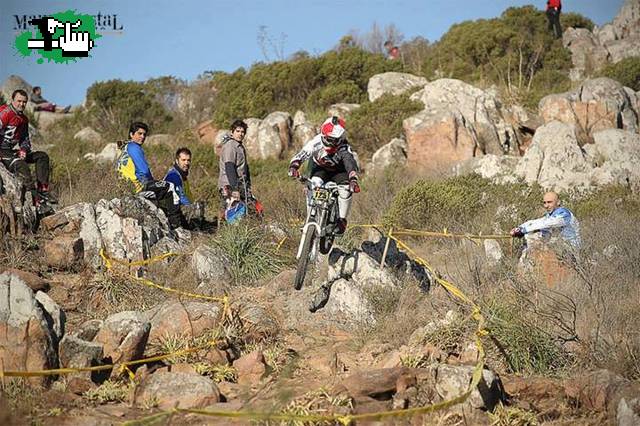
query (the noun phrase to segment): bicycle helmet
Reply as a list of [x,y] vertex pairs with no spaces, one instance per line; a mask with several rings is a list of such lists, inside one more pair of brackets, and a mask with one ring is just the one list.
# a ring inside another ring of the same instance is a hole
[[337,116],[333,116],[324,121],[321,127],[321,140],[326,150],[334,150],[345,141],[346,137],[345,121]]

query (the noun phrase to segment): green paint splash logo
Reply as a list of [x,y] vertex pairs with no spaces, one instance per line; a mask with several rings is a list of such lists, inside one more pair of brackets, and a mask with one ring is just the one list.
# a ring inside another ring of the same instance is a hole
[[45,59],[49,62],[62,63],[76,62],[80,58],[90,56],[89,52],[94,46],[94,41],[102,36],[96,32],[95,20],[92,15],[79,14],[74,9],[29,21],[37,28],[35,38],[31,31],[25,31],[16,37],[14,47],[21,56],[28,57],[34,50],[40,56],[36,61],[40,64],[44,63]]

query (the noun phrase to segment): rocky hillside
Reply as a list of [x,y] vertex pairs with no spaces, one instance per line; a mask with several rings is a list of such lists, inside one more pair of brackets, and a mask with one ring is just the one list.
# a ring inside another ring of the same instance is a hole
[[[313,107],[244,117],[249,126],[246,142],[256,194],[266,207],[265,220],[216,226],[218,148],[225,131],[216,120],[216,100],[209,82],[177,89],[166,80],[143,83],[163,90],[119,113],[144,114],[139,105],[152,105],[155,112],[180,111],[175,121],[159,123],[144,147],[155,176],[162,176],[178,146],[190,146],[195,156],[190,178],[196,198],[207,201],[209,227],[199,231],[171,230],[162,211],[121,187],[113,171],[119,115],[100,116],[95,107],[113,92],[140,91],[138,83],[114,81],[93,87],[85,105],[68,115],[29,112],[36,149],[48,151],[54,165],[53,182],[62,204],[53,215],[37,219],[29,192],[0,164],[0,421],[4,424],[372,424],[524,425],[529,424],[640,425],[640,321],[638,283],[640,260],[636,224],[640,217],[640,93],[611,78],[583,78],[578,57],[597,58],[595,50],[580,54],[572,36],[586,34],[608,62],[634,52],[638,1],[628,1],[612,24],[592,31],[568,29],[563,39],[573,55],[575,86],[562,93],[546,93],[535,108],[522,106],[505,88],[450,78],[430,78],[381,65],[363,52],[329,52],[322,60],[347,60],[352,55],[369,64],[367,79],[359,75],[357,97],[327,104],[332,83],[316,88]],[[356,195],[348,231],[328,255],[318,257],[301,291],[294,290],[295,258],[305,206],[300,185],[285,178],[288,159],[316,130],[328,113],[348,118],[351,144],[360,152],[363,192]],[[558,257],[544,245],[524,250],[521,242],[507,236],[511,227],[542,214],[540,203],[544,190],[555,189],[580,221],[584,246],[571,258]],[[3,95],[29,83],[14,75],[2,85]],[[179,117],[195,109],[206,111],[199,124]],[[170,106],[160,102],[175,90],[181,93]]]

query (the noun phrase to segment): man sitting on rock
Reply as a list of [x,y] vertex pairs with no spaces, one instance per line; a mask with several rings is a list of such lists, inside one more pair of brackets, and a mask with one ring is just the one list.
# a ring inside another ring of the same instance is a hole
[[70,105],[64,108],[60,108],[54,103],[52,103],[43,98],[41,88],[38,86],[34,86],[32,92],[31,100],[29,101],[35,105],[34,110],[37,111],[43,111],[64,113],[68,113],[71,107]]
[[[12,93],[12,99],[10,104],[0,106],[0,158],[5,167],[21,179],[27,190],[32,192],[35,205],[40,208],[49,209],[48,203],[53,203],[57,202],[50,192],[49,181],[50,171],[49,156],[44,152],[32,150],[29,134],[29,122],[24,112],[28,99],[27,93],[19,88]],[[35,182],[29,168],[29,164],[35,164],[36,180]]]
[[179,197],[179,202],[181,210],[191,225],[201,224],[204,219],[204,205],[200,202],[193,202],[193,197],[191,193],[188,178],[192,157],[191,151],[185,147],[181,147],[176,151],[174,163],[165,176],[164,180],[169,183],[173,184],[174,188]]
[[149,128],[147,124],[140,122],[133,122],[129,129],[129,140],[122,147],[122,152],[117,163],[119,175],[133,184],[135,192],[149,200],[166,213],[170,226],[174,229],[185,225],[185,220],[179,206],[180,198],[176,192],[173,184],[162,180],[156,181],[153,177],[144,153],[142,146],[148,134]]
[[564,207],[560,207],[560,200],[558,194],[554,192],[547,192],[543,197],[543,203],[544,207],[547,212],[542,218],[528,221],[511,230],[511,235],[515,237],[526,237],[534,233],[538,233],[542,237],[543,241],[548,241],[557,235],[573,249],[579,249],[581,242],[579,228],[579,224],[574,214],[568,209]]

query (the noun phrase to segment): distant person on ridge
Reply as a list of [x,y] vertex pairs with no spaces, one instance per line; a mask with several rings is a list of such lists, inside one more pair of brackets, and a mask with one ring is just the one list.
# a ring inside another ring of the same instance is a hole
[[156,181],[153,177],[142,147],[148,134],[149,129],[148,125],[142,122],[133,122],[129,129],[129,140],[123,143],[122,152],[117,162],[117,170],[122,177],[132,183],[136,193],[151,201],[165,213],[172,229],[184,226],[185,221],[179,206],[180,199],[175,190],[173,185],[165,181]]
[[548,25],[549,31],[552,31],[557,39],[562,38],[562,30],[560,22],[561,4],[561,0],[547,0],[547,4],[546,13],[548,21]]
[[[40,151],[33,151],[29,134],[29,121],[24,112],[28,99],[26,91],[19,89],[12,93],[10,104],[0,106],[0,158],[4,166],[11,172],[20,177],[28,191],[32,192],[35,205],[44,207],[51,203],[57,203],[56,199],[50,194],[49,180],[50,174],[50,161],[47,153]],[[35,164],[36,179],[35,182],[29,168],[29,164]],[[18,149],[14,150],[17,144]]]
[[68,113],[71,107],[70,105],[64,108],[60,108],[55,104],[48,101],[42,97],[42,89],[38,86],[34,86],[32,90],[32,95],[30,101],[32,103],[35,105],[34,110],[37,111],[44,111],[53,112]]
[[391,60],[395,60],[400,59],[400,52],[399,47],[395,46],[390,40],[386,40],[384,44],[384,47],[387,53],[387,58]]

